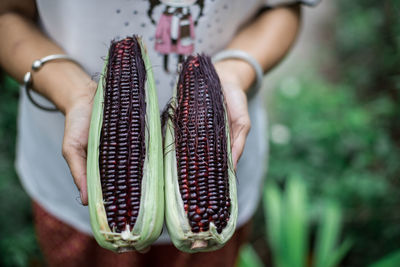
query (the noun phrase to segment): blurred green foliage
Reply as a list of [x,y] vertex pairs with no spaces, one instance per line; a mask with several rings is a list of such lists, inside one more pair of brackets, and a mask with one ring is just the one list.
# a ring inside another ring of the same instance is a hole
[[[355,244],[347,259],[349,266],[364,266],[399,247],[400,233],[400,215],[397,211],[400,207],[399,181],[400,167],[400,151],[391,133],[385,126],[387,117],[396,116],[396,108],[393,102],[384,96],[368,101],[360,100],[350,85],[329,83],[314,76],[301,80],[289,78],[291,82],[283,81],[279,90],[276,90],[270,105],[272,111],[270,167],[268,177],[282,183],[292,174],[300,174],[307,182],[313,193],[312,197],[315,203],[328,198],[338,200],[345,209],[345,231],[355,238]],[[286,86],[296,86],[298,95],[287,94],[292,90]]]
[[398,250],[388,255],[376,262],[368,266],[371,267],[396,267],[400,266],[400,250]]
[[240,249],[239,258],[237,264],[238,267],[263,267],[264,265],[257,253],[254,249],[250,244],[246,244]]
[[[338,265],[351,246],[351,239],[346,239],[343,243],[339,245],[340,233],[342,225],[341,216],[341,211],[338,205],[331,201],[325,201],[320,204],[320,208],[318,213],[312,214],[309,206],[314,205],[310,202],[304,179],[297,176],[289,177],[285,190],[280,190],[274,182],[270,181],[268,182],[264,193],[263,204],[265,210],[267,238],[273,255],[274,267],[303,267],[307,266],[322,267],[333,267]],[[310,228],[314,225],[317,228],[314,246],[310,246],[313,234]]]
[[41,256],[36,241],[32,221],[31,203],[29,198],[21,187],[14,169],[15,148],[16,126],[16,119],[18,100],[19,87],[13,80],[7,77],[3,77],[2,82],[0,84],[0,212],[0,266],[28,266],[41,261]]
[[317,203],[327,199],[339,201],[344,211],[344,232],[354,240],[354,245],[345,259],[343,266],[365,266],[400,248],[400,162],[400,15],[400,2],[395,0],[383,1],[351,1],[341,0],[337,2],[338,10],[331,42],[334,48],[330,47],[321,52],[333,54],[328,66],[316,66],[329,71],[322,73],[307,69],[302,78],[288,77],[283,80],[270,98],[269,109],[272,114],[270,167],[268,177],[283,184],[292,173],[298,174],[305,179],[312,192],[311,198]]

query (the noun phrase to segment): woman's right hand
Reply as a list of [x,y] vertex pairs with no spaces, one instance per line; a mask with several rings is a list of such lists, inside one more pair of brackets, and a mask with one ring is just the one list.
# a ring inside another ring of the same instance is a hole
[[92,94],[84,95],[77,98],[70,107],[65,110],[65,128],[62,149],[62,153],[69,166],[72,175],[75,183],[80,192],[81,201],[84,206],[88,204],[86,176],[86,168],[87,150],[89,130],[94,95],[96,86],[96,82],[92,82],[89,86],[91,87]]

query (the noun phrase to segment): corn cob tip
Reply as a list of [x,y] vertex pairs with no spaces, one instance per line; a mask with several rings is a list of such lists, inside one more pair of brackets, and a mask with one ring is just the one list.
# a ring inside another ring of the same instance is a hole
[[192,250],[201,249],[207,248],[208,246],[208,242],[203,240],[196,240],[192,243],[191,248]]

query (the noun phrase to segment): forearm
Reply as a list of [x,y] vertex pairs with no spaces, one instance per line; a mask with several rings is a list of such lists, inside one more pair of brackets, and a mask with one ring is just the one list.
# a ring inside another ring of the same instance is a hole
[[[253,22],[239,32],[227,47],[227,49],[237,49],[245,51],[255,58],[260,63],[265,73],[273,67],[284,57],[294,42],[299,31],[300,19],[300,7],[296,5],[294,6],[286,6],[272,9],[263,13]],[[224,77],[234,77],[244,90],[248,89],[254,81],[256,76],[255,72],[252,66],[245,61],[232,59],[219,62],[216,66],[219,72],[224,74],[231,73],[231,75],[221,75]]]
[[[13,77],[21,82],[25,73],[31,69],[31,64],[35,60],[51,54],[64,54],[65,52],[57,45],[45,36],[36,26],[33,21],[17,13],[6,12],[0,15],[0,36],[6,37],[0,39],[0,66]],[[56,61],[46,64],[33,76],[34,90],[45,96],[53,102],[64,113],[72,106],[75,100],[82,96],[93,94],[95,86],[88,75],[77,65],[68,61],[63,60],[61,61]]]

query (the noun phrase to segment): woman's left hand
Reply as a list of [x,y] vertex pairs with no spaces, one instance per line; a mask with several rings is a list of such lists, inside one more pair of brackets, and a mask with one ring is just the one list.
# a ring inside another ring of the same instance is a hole
[[215,67],[220,78],[227,107],[228,116],[231,133],[231,140],[232,158],[234,167],[236,171],[238,161],[244,149],[247,136],[251,127],[251,123],[248,111],[247,98],[246,93],[239,80],[226,66],[223,61],[215,63]]

